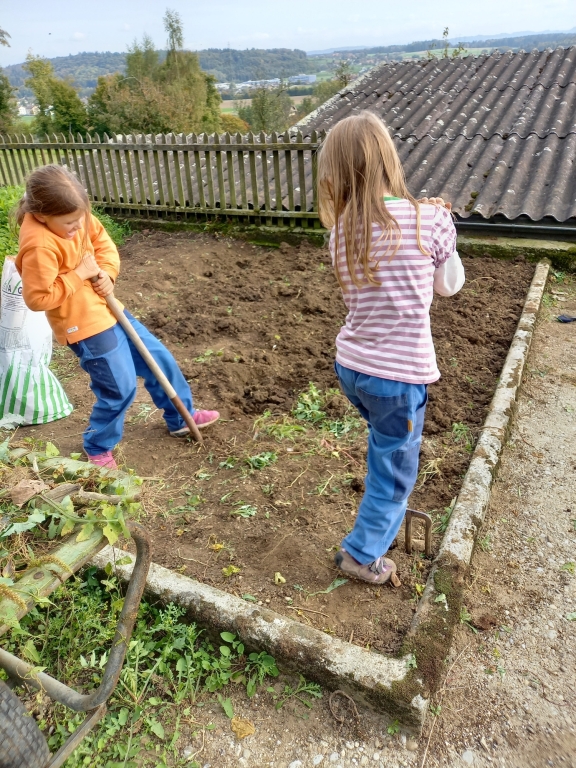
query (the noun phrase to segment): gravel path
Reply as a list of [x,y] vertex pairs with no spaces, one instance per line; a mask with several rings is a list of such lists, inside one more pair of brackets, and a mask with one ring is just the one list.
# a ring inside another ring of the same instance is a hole
[[465,596],[465,608],[447,664],[446,682],[432,703],[432,712],[419,739],[405,733],[387,734],[388,722],[364,711],[358,724],[350,715],[340,731],[328,708],[326,695],[303,720],[297,710],[274,713],[267,707],[253,703],[260,713],[256,733],[240,744],[223,736],[220,728],[208,739],[199,761],[203,768],[261,767],[288,768],[373,766],[377,768],[459,768],[463,766],[511,768],[576,768],[576,620],[566,618],[576,614],[576,501],[574,497],[576,389],[576,325],[562,325],[554,319],[559,313],[576,314],[576,292],[571,285],[552,283],[552,290],[563,291],[554,298],[549,291],[535,335],[510,439],[506,447],[484,527],[477,545]]

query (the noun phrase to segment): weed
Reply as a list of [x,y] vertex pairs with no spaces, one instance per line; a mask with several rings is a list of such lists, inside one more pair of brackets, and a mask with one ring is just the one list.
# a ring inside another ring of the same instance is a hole
[[490,533],[485,536],[479,542],[480,549],[484,552],[491,552],[492,548],[492,545]]
[[240,572],[242,570],[239,568],[231,564],[223,568],[222,569],[222,573],[224,577],[228,578]]
[[322,594],[328,594],[337,588],[347,583],[349,579],[343,578],[335,578],[331,583],[326,589],[311,593],[307,593],[307,597],[311,597]]
[[230,698],[223,699],[225,698],[219,694],[217,696],[218,700],[221,705],[224,712],[229,719],[234,718],[234,711],[232,703]]
[[398,720],[394,720],[386,729],[388,734],[392,736],[399,732],[400,728],[400,725]]
[[323,425],[323,429],[338,439],[342,438],[353,430],[359,428],[362,424],[362,419],[352,414],[348,414],[343,418],[335,420],[326,420]]
[[434,705],[430,704],[429,709],[429,710],[433,716],[439,716],[441,712],[442,708],[441,705]]
[[230,456],[226,458],[226,459],[219,463],[219,468],[226,469],[233,469],[236,465],[238,461],[239,460],[235,457]]
[[241,501],[237,501],[233,506],[236,508],[230,511],[230,514],[245,518],[249,518],[255,516],[257,513],[257,507],[253,505]]
[[205,363],[211,361],[215,357],[221,357],[223,354],[223,349],[216,351],[209,349],[203,353],[192,359],[197,363]]
[[[222,632],[220,647],[214,646],[196,625],[183,623],[184,610],[172,604],[160,609],[144,601],[141,606],[118,685],[109,703],[105,717],[83,741],[66,763],[67,768],[110,768],[114,766],[153,768],[184,765],[187,760],[178,739],[181,717],[198,725],[198,730],[211,730],[215,726],[201,716],[205,698],[219,695],[220,704],[230,718],[229,698],[222,693],[231,682],[242,683],[252,696],[258,686],[278,674],[274,659],[266,654],[244,655],[244,647],[235,635]],[[3,646],[21,657],[32,634],[42,640],[33,647],[38,664],[69,684],[89,692],[98,686],[115,630],[115,621],[122,605],[122,595],[114,576],[99,582],[95,567],[84,571],[83,578],[69,581],[56,591],[51,607],[34,607],[11,635],[3,637]],[[39,725],[46,734],[51,752],[58,750],[70,734],[80,726],[85,717],[51,701],[41,715]]]
[[440,467],[441,463],[445,460],[441,457],[436,457],[438,458],[426,462],[420,470],[418,474],[418,478],[419,482],[418,487],[420,488],[430,479],[436,476],[441,476],[442,474]]
[[268,451],[270,452],[264,452],[245,459],[245,463],[253,470],[260,470],[265,468],[276,462],[278,458],[277,453]]
[[275,485],[276,484],[272,483],[270,484],[266,484],[261,486],[261,489],[264,495],[269,496],[273,496],[275,489]]
[[452,424],[452,434],[454,441],[458,444],[464,443],[466,451],[471,452],[474,448],[474,439],[471,430],[466,424],[457,422]]
[[284,416],[281,420],[271,421],[272,415],[270,411],[266,410],[262,415],[255,420],[254,425],[254,431],[256,436],[260,431],[270,435],[278,441],[285,439],[295,440],[296,436],[300,434],[306,433],[305,427],[293,423],[289,416]]
[[322,410],[323,398],[320,390],[310,381],[308,389],[301,393],[293,410],[292,414],[296,419],[314,424],[321,422],[326,418],[326,413]]
[[559,271],[551,270],[551,276],[553,277],[554,281],[562,284],[565,282],[566,278],[566,273],[562,271]]
[[109,215],[97,207],[93,207],[92,212],[95,216],[102,224],[113,241],[118,246],[123,246],[127,238],[131,236],[132,232],[130,225],[124,221],[120,223],[116,221]]
[[569,573],[572,575],[574,575],[576,571],[576,563],[574,562],[566,562],[561,566],[561,570]]
[[435,523],[434,529],[434,533],[439,533],[443,534],[447,529],[452,513],[456,500],[456,498],[454,498],[449,506],[444,508],[443,512]]
[[463,624],[473,631],[476,635],[479,631],[471,624],[472,617],[468,610],[465,606],[462,606],[460,610],[460,623]]
[[132,424],[141,423],[147,422],[149,418],[157,409],[153,409],[150,405],[144,403],[140,403],[138,407],[138,412],[134,415],[128,418],[127,421]]
[[[314,699],[322,698],[322,693],[320,685],[309,682],[301,675],[299,675],[299,681],[296,687],[285,683],[282,693],[277,693],[273,687],[266,688],[276,702],[275,706],[278,711],[290,700],[294,699],[298,701],[308,708],[312,708]],[[305,696],[310,698],[303,698]]]

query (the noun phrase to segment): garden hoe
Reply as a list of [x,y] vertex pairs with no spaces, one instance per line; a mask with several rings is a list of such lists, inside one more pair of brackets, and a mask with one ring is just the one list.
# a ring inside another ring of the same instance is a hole
[[[184,420],[190,431],[191,436],[199,443],[203,444],[203,439],[199,430],[191,415],[169,381],[140,338],[121,308],[113,293],[106,296],[106,302],[110,310],[138,351],[164,391]],[[94,277],[91,282],[96,282],[98,278]]]

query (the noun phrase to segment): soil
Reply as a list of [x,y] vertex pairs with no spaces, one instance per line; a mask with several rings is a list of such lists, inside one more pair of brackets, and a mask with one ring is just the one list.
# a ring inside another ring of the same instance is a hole
[[[131,408],[117,459],[149,479],[143,497],[143,518],[154,539],[153,560],[345,639],[386,653],[397,651],[413,614],[419,584],[424,584],[430,563],[418,552],[408,556],[400,546],[392,552],[403,586],[376,590],[354,580],[327,591],[340,574],[333,564],[333,553],[352,525],[363,487],[366,434],[341,394],[327,391],[337,386],[333,368],[335,338],[346,312],[329,265],[328,252],[306,244],[273,248],[206,234],[142,232],[134,235],[122,250],[123,268],[116,296],[169,346],[192,385],[196,407],[218,408],[223,419],[205,434],[205,448],[167,436],[163,420],[142,388]],[[409,504],[435,516],[434,548],[438,545],[447,508],[457,494],[522,308],[534,267],[521,261],[513,264],[487,258],[465,259],[467,284],[458,296],[434,299],[431,322],[442,379],[430,387],[419,480]],[[93,400],[87,378],[68,349],[55,349],[54,367],[76,409],[65,421],[21,430],[19,435],[53,440],[64,454],[78,450]],[[312,381],[321,392],[322,421],[317,425],[290,416],[296,402]],[[269,433],[274,425],[305,428],[284,438]],[[260,470],[253,465],[271,462]]]

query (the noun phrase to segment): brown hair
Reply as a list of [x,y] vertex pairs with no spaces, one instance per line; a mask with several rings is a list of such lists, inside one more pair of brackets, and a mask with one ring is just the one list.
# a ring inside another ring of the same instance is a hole
[[[339,267],[339,229],[342,222],[345,243],[347,268],[351,279],[359,288],[364,281],[378,286],[374,274],[379,265],[370,266],[370,253],[372,245],[372,223],[378,223],[384,231],[379,239],[388,244],[386,251],[390,262],[400,247],[402,235],[399,224],[386,207],[384,196],[389,195],[410,201],[416,210],[417,244],[422,253],[427,255],[420,240],[420,211],[418,201],[408,192],[402,166],[393,142],[384,122],[372,112],[364,111],[339,121],[330,131],[320,150],[318,164],[319,210],[322,223],[328,227],[335,226],[335,270],[340,287],[345,290]],[[357,279],[356,264],[362,267],[363,281]]]
[[86,192],[77,178],[64,167],[57,165],[47,165],[35,169],[27,178],[25,195],[20,199],[15,214],[16,222],[21,225],[26,213],[37,214],[45,216],[59,216],[69,214],[79,210],[84,210],[88,216],[90,212],[90,202]]

